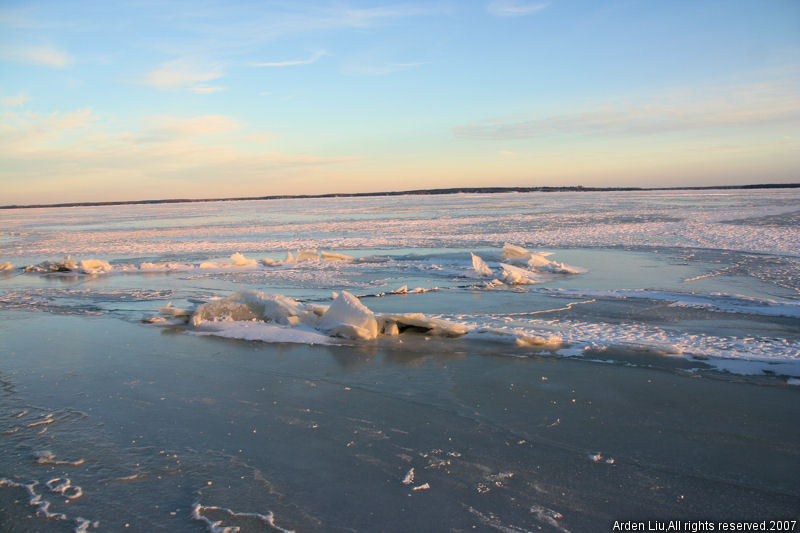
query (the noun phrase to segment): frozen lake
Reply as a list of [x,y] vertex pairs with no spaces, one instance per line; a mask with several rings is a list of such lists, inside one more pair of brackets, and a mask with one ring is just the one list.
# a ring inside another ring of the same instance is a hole
[[618,519],[785,518],[800,509],[800,403],[800,189],[766,190],[550,193],[346,198],[0,210],[0,354],[2,458],[0,462],[0,524],[4,529],[176,531],[212,530],[383,531],[589,531]]

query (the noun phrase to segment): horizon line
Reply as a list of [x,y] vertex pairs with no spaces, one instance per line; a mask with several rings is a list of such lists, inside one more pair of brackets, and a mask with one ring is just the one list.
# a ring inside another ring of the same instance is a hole
[[396,196],[460,194],[488,194],[522,192],[617,192],[687,190],[722,190],[800,188],[800,182],[792,183],[775,183],[730,185],[659,187],[602,187],[562,186],[512,187],[463,187],[374,192],[335,193],[293,195],[274,195],[243,197],[211,198],[188,198],[115,201],[72,202],[48,204],[2,205],[0,209],[20,209],[43,208],[82,207],[179,203],[191,203],[268,200],[333,198]]

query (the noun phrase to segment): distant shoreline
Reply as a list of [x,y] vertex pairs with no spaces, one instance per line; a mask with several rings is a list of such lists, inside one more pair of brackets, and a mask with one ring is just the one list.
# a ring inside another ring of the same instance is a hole
[[82,207],[128,205],[160,204],[212,202],[296,199],[339,198],[393,196],[426,195],[441,195],[465,193],[482,194],[521,192],[596,192],[694,190],[726,190],[800,188],[800,183],[789,183],[785,184],[761,184],[682,187],[656,187],[652,188],[634,187],[590,187],[576,186],[554,187],[467,187],[378,192],[352,193],[335,193],[304,195],[273,195],[253,197],[183,199],[136,200],[130,201],[83,202],[75,202],[51,204],[10,205],[0,206],[1,209],[59,208],[64,207]]

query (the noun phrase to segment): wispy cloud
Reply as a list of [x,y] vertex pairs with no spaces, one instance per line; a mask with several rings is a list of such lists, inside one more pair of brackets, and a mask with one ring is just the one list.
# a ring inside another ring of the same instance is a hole
[[3,98],[0,101],[4,106],[11,107],[16,107],[21,106],[30,101],[31,97],[25,93],[20,93],[20,94]]
[[549,2],[528,2],[517,0],[492,0],[487,7],[488,12],[494,16],[505,17],[514,17],[528,15],[542,10],[549,6]]
[[[280,152],[269,148],[270,137],[264,133],[249,131],[247,125],[227,115],[209,115],[182,117],[167,115],[150,117],[144,120],[141,128],[115,132],[89,108],[67,113],[44,114],[16,111],[0,112],[0,158],[4,163],[0,168],[0,183],[14,185],[20,198],[32,191],[40,191],[42,201],[55,201],[66,198],[85,199],[97,194],[97,183],[106,184],[110,198],[128,198],[186,196],[189,189],[194,196],[211,196],[225,194],[249,194],[269,186],[268,176],[273,172],[280,177],[279,185],[283,187],[287,179],[308,176],[308,172],[325,172],[324,167],[358,160],[352,157],[331,157],[317,154]],[[221,176],[236,176],[236,180],[221,180]],[[63,189],[65,182],[70,184],[70,190]]]
[[35,153],[43,147],[62,142],[66,142],[85,131],[99,119],[90,107],[70,112],[44,114],[21,111],[13,111],[0,114],[0,154],[7,156],[21,154]]
[[211,94],[222,91],[226,90],[226,87],[218,86],[194,86],[189,88],[189,90],[197,94]]
[[48,45],[40,46],[28,46],[7,48],[0,50],[0,56],[3,60],[33,64],[55,68],[64,68],[72,64],[74,60],[72,56],[64,50]]
[[490,140],[527,139],[566,136],[635,136],[728,127],[800,123],[800,102],[797,98],[799,84],[777,82],[742,86],[716,88],[700,94],[686,94],[680,93],[653,95],[644,103],[622,105],[613,103],[598,104],[575,113],[537,117],[489,119],[454,128],[456,136]]
[[[307,2],[266,2],[255,11],[248,2],[226,2],[211,0],[193,4],[190,16],[177,15],[174,11],[160,8],[163,3],[150,0],[137,0],[152,6],[158,6],[162,24],[166,23],[180,31],[180,37],[174,37],[150,44],[167,53],[177,56],[214,57],[222,59],[253,54],[264,49],[264,45],[284,36],[321,31],[333,32],[380,27],[394,24],[405,19],[452,12],[454,3],[450,0],[438,0],[427,2],[411,2],[389,3],[372,7],[352,7],[349,2],[334,0]],[[293,64],[294,60],[282,61],[277,59],[271,62],[279,66],[288,66],[281,63]]]
[[377,23],[385,22],[394,19],[405,18],[442,12],[445,6],[431,2],[414,4],[408,3],[357,9],[349,8],[344,8],[337,10],[336,14],[341,24],[353,27],[366,27],[371,26]]
[[328,53],[324,50],[317,50],[309,58],[283,61],[269,62],[258,62],[253,64],[253,66],[262,67],[284,67],[304,65],[312,64]]
[[[180,59],[164,62],[157,68],[147,73],[142,82],[146,85],[164,90],[183,88],[198,88],[197,84],[217,79],[223,76],[220,67],[202,67],[186,60]],[[203,86],[199,86],[202,90]]]

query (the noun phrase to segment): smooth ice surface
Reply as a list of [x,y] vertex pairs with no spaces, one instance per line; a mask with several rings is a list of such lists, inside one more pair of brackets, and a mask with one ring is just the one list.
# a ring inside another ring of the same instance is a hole
[[755,516],[791,516],[798,506],[798,388],[787,380],[705,379],[689,366],[676,373],[659,367],[651,354],[646,365],[607,362],[614,352],[592,354],[595,361],[547,356],[503,357],[464,348],[481,339],[422,340],[404,351],[398,346],[271,344],[163,332],[124,320],[43,313],[34,318],[4,309],[0,426],[3,436],[0,524],[4,530],[162,531],[186,532],[218,529],[320,531],[426,531],[433,523],[464,531],[591,531],[609,528],[621,514],[633,520],[691,519],[748,520]]

